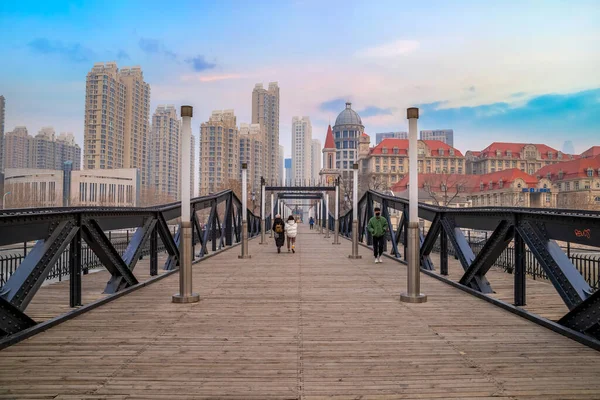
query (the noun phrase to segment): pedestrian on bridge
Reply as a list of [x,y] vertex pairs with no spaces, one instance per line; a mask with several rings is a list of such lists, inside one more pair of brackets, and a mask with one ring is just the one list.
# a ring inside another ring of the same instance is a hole
[[310,230],[313,230],[315,221],[313,217],[312,216],[309,218],[309,222]]
[[282,252],[281,251],[281,247],[285,244],[285,223],[279,214],[277,214],[274,220],[272,229],[273,229],[275,241],[278,253]]
[[291,252],[295,254],[295,245],[297,233],[297,224],[293,216],[291,214],[286,222],[285,228],[285,232],[287,237],[287,244],[288,252],[290,252],[290,244],[291,246]]
[[389,229],[388,223],[386,219],[381,217],[381,211],[379,207],[374,207],[375,216],[370,219],[367,226],[368,230],[372,237],[373,241],[373,246],[375,261],[375,263],[382,263],[381,257],[383,253],[385,240],[386,240],[386,235]]

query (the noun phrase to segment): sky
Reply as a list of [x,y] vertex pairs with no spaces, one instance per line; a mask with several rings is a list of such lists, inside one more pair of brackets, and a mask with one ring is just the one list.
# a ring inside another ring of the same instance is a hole
[[0,42],[0,94],[6,97],[6,131],[23,124],[33,136],[44,126],[53,126],[57,132],[73,132],[82,146],[86,75],[96,62],[116,61],[120,67],[140,65],[151,88],[151,114],[158,104],[194,105],[193,134],[198,136],[200,122],[206,121],[212,110],[234,108],[238,123],[250,122],[252,89],[256,83],[278,82],[280,89],[280,142],[290,154],[292,116],[310,116],[314,134],[323,144],[328,123],[333,123],[347,100],[361,116],[367,133],[387,132],[407,129],[406,108],[417,106],[421,111],[419,129],[454,129],[455,146],[462,151],[483,149],[494,141],[545,143],[560,150],[565,140],[572,140],[576,153],[600,142],[600,1],[398,1],[309,1],[137,1],[88,0],[74,1],[32,0],[26,2],[0,1],[0,23],[3,33]]

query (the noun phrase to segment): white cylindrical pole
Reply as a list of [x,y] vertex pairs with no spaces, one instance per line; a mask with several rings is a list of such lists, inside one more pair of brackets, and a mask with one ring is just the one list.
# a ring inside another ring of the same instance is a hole
[[180,267],[179,271],[180,283],[180,293],[172,296],[172,301],[176,303],[190,303],[199,301],[199,294],[193,293],[192,280],[192,231],[190,205],[190,179],[191,157],[190,153],[191,141],[191,119],[193,115],[193,110],[192,106],[181,106],[182,125],[181,146],[181,169],[180,173],[181,179],[181,203],[179,259]]
[[408,252],[407,256],[408,260],[407,277],[407,292],[401,294],[401,301],[411,303],[422,303],[427,301],[427,296],[420,292],[420,246],[418,216],[418,154],[417,123],[419,112],[418,108],[409,108],[407,111],[407,117],[409,121],[409,191],[408,242]]
[[329,222],[329,191],[325,192],[325,237],[328,238],[330,237],[329,226],[328,222]]
[[358,228],[358,164],[354,162],[353,167],[353,194],[352,192],[353,200],[353,210],[352,233],[352,254],[348,257],[355,259],[360,259],[361,257],[358,251],[358,235],[359,237]]
[[241,232],[242,236],[241,247],[241,254],[237,257],[241,259],[250,258],[252,257],[248,253],[248,237],[247,214],[248,211],[247,206],[247,193],[248,189],[247,184],[247,164],[242,162],[242,223]]
[[[275,218],[275,214],[274,216],[275,210],[274,197],[274,193],[271,193],[270,211],[271,215],[271,220],[272,222]],[[274,230],[270,229],[270,236],[272,239],[273,235],[273,231]]]
[[261,179],[261,240],[260,244],[266,244],[265,233],[266,232],[265,219],[266,191],[265,183],[264,179]]
[[334,240],[333,244],[340,244],[339,239],[339,179],[340,178],[336,179],[335,188],[335,206],[334,211],[335,209],[334,222]]

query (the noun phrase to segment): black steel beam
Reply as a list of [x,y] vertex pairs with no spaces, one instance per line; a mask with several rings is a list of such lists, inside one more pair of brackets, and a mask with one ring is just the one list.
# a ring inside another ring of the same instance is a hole
[[335,191],[335,186],[298,186],[294,187],[282,186],[265,186],[265,190],[267,191],[290,192],[290,191],[299,192],[310,192]]
[[592,336],[599,340],[600,340],[600,290],[598,290],[588,298],[575,307],[567,314],[558,321],[560,324],[575,330]]
[[138,282],[132,272],[96,222],[94,219],[83,220],[82,227],[84,240],[96,255],[107,270],[111,273],[112,277],[107,284],[104,293],[115,293],[123,289],[137,284]]
[[515,231],[514,238],[514,257],[515,261],[514,272],[514,306],[522,306],[526,305],[526,261],[525,242],[519,233]]
[[169,255],[164,267],[164,270],[171,270],[175,268],[178,263],[179,259],[178,241],[179,237],[179,232],[177,232],[175,239],[173,237],[170,232],[167,224],[162,212],[157,214],[157,220],[156,227],[167,252]]
[[545,233],[543,224],[537,224],[528,220],[521,220],[517,226],[517,230],[520,235],[536,258],[550,280],[567,306],[571,310],[589,297],[592,291],[589,285],[555,241],[548,238]]
[[158,231],[156,225],[152,230],[150,238],[150,276],[154,276],[158,275]]
[[459,282],[464,285],[469,286],[475,277],[483,278],[505,249],[506,249],[513,239],[514,235],[514,226],[510,221],[502,220],[488,239],[481,250],[465,272]]
[[155,218],[148,218],[141,227],[138,228],[132,237],[123,255],[123,260],[132,272],[143,251],[144,246],[151,235],[157,222]]
[[82,247],[82,236],[81,229],[78,229],[71,241],[69,248],[69,275],[70,297],[70,307],[82,306],[82,285],[81,281],[82,263],[81,251]]
[[0,336],[6,336],[11,335],[33,326],[37,323],[29,317],[18,308],[11,304],[11,303],[0,296]]
[[69,244],[79,229],[72,218],[67,220],[55,224],[49,236],[46,240],[39,240],[9,279],[0,292],[0,296],[17,308],[24,311],[39,289],[50,271],[58,259]]

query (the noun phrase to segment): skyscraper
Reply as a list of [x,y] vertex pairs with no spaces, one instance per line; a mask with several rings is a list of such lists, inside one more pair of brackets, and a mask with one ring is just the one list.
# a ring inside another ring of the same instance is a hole
[[17,126],[12,132],[8,132],[5,136],[5,161],[4,159],[5,170],[9,168],[32,168],[34,164],[34,147],[33,138],[29,135],[26,126]]
[[151,175],[149,181],[150,185],[156,188],[158,194],[165,195],[175,200],[179,198],[180,190],[180,166],[181,156],[180,152],[181,122],[173,105],[159,105],[156,109],[152,117],[152,125],[151,142],[149,155],[151,159],[151,164],[149,168]]
[[291,186],[292,180],[292,159],[290,158],[286,158],[284,159],[285,179],[285,186]]
[[[263,166],[264,162],[263,149],[263,144],[264,130],[260,124],[251,124],[241,123],[239,130],[240,152],[240,163],[247,163],[248,171],[248,186],[250,190],[256,192],[260,190],[260,179],[263,174]],[[241,169],[239,177],[241,183]]]
[[0,172],[4,171],[4,143],[5,123],[5,100],[4,96],[0,95]]
[[313,139],[311,145],[311,180],[315,183],[319,181],[319,175],[321,168],[322,151],[321,146],[321,142],[317,139]]
[[278,164],[279,168],[279,175],[278,173],[279,179],[278,184],[285,185],[285,175],[284,158],[284,154],[285,150],[283,145],[279,145],[279,160]]
[[252,123],[261,125],[265,130],[264,147],[263,155],[264,159],[263,174],[268,183],[277,183],[279,170],[278,165],[279,160],[279,106],[280,102],[278,82],[271,82],[266,90],[262,84],[256,84],[252,94]]
[[84,169],[95,169],[136,168],[140,171],[141,185],[148,185],[148,164],[147,160],[148,152],[150,87],[143,79],[143,74],[140,67],[123,68],[119,70],[115,62],[96,63],[87,75],[86,84],[86,93],[84,139]]
[[230,180],[240,180],[239,146],[240,146],[238,129],[236,125],[236,118],[233,110],[219,111],[213,111],[211,116],[207,122],[201,124],[199,154],[199,195],[202,196],[230,186]]
[[292,122],[292,185],[303,185],[311,178],[312,140],[312,128],[309,116],[305,116],[303,117],[293,117]]
[[377,133],[375,134],[376,140],[376,145],[380,143],[385,139],[389,138],[400,139],[408,139],[408,133],[404,131],[399,131],[397,132],[393,132]]
[[453,129],[443,129],[439,130],[420,130],[420,140],[438,140],[449,145],[449,146],[453,147]]

